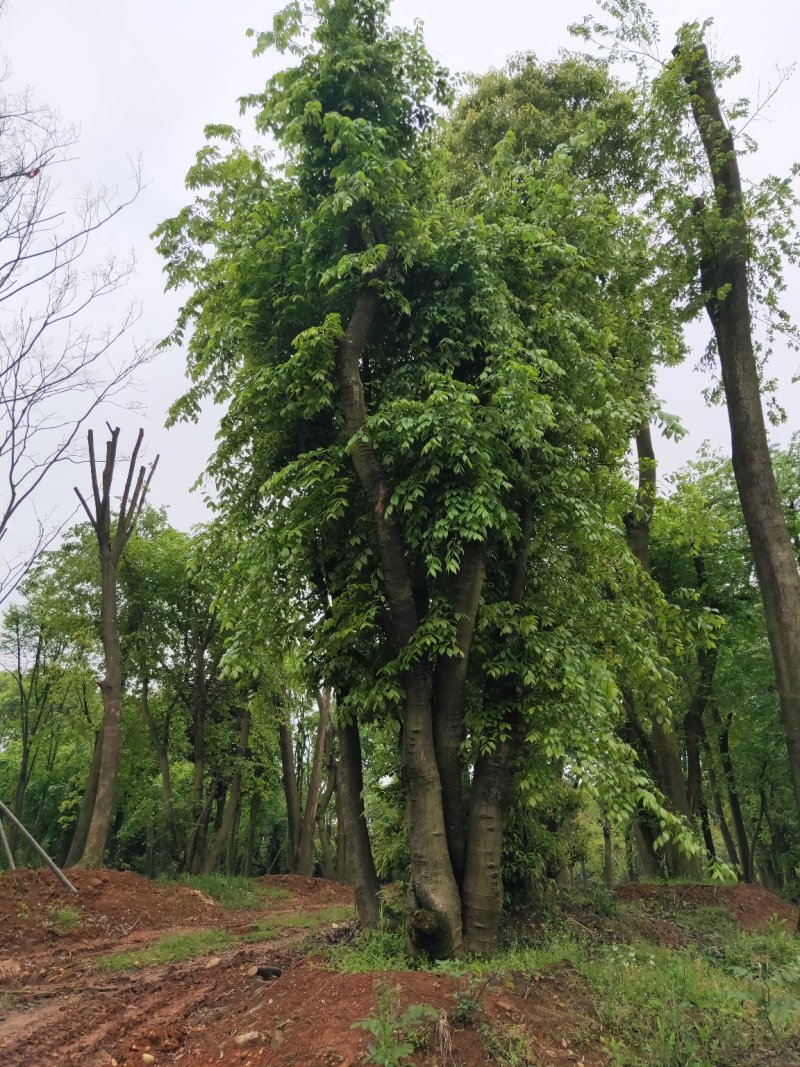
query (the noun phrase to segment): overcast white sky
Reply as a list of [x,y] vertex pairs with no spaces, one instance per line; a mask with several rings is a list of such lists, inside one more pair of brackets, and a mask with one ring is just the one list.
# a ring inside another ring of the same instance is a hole
[[[182,179],[202,141],[203,126],[210,122],[238,122],[237,96],[257,90],[281,61],[279,57],[252,58],[246,27],[267,28],[280,4],[270,0],[138,0],[124,3],[108,0],[10,0],[0,23],[0,48],[14,68],[6,89],[33,88],[36,98],[59,110],[63,120],[81,124],[75,162],[64,173],[62,195],[77,195],[87,184],[125,187],[130,157],[141,152],[147,186],[137,202],[106,230],[102,241],[121,255],[134,248],[139,268],[130,288],[144,304],[138,335],[161,339],[172,326],[178,298],[163,294],[161,267],[148,236],[157,224],[188,202]],[[545,60],[572,44],[566,27],[592,9],[592,0],[563,0],[558,4],[516,0],[395,0],[394,21],[410,25],[416,16],[424,20],[428,45],[452,70],[483,72],[517,51],[532,51]],[[776,68],[793,64],[800,45],[800,5],[794,0],[697,0],[652,0],[668,52],[675,29],[685,20],[713,17],[717,51],[740,54],[745,68],[735,93],[755,96],[776,78]],[[151,501],[168,506],[172,523],[184,528],[205,517],[201,495],[188,493],[213,446],[214,419],[166,431],[163,424],[168,406],[182,390],[182,353],[162,353],[139,379],[146,418],[125,411],[112,413],[130,444],[140,423],[145,426],[148,455],[162,453]],[[704,437],[727,449],[727,425],[723,409],[707,410],[699,395],[704,381],[688,366],[664,374],[660,386],[667,410],[679,415],[691,432],[680,445],[663,443],[658,451],[662,472],[689,459]],[[749,173],[784,172],[800,154],[796,135],[800,102],[800,73],[787,83],[753,132],[762,146],[758,158],[747,163]],[[797,357],[785,353],[774,369],[785,383],[781,398],[789,413],[789,425],[779,430],[779,441],[800,427],[800,387],[787,385]],[[50,504],[71,499],[75,468],[50,486]],[[692,335],[699,354],[708,335],[705,323]],[[791,300],[800,315],[800,299]]]

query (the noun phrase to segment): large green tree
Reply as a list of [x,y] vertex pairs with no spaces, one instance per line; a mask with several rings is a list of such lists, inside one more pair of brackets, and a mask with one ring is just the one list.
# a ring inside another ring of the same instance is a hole
[[652,588],[641,578],[621,536],[621,464],[630,435],[651,407],[645,389],[652,361],[665,353],[660,321],[647,335],[638,325],[648,298],[648,233],[574,162],[604,129],[591,107],[542,159],[519,161],[512,132],[500,140],[490,163],[448,197],[435,130],[436,108],[452,98],[445,74],[425,51],[420,32],[391,29],[381,0],[320,1],[286,8],[256,48],[292,48],[299,60],[244,102],[255,108],[258,127],[278,141],[281,163],[239,147],[234,130],[214,126],[187,179],[198,200],[158,230],[170,285],[192,287],[172,340],[187,340],[193,386],[176,408],[176,417],[194,415],[205,395],[227,404],[213,467],[226,517],[242,541],[235,568],[239,603],[250,603],[248,619],[277,633],[276,616],[311,635],[318,670],[337,690],[341,724],[382,716],[396,719],[410,849],[409,935],[413,946],[441,955],[492,947],[502,900],[501,847],[512,774],[533,799],[552,777],[540,775],[541,764],[569,756],[611,792],[632,755],[614,731],[622,712],[619,678],[657,703],[668,681],[653,629]]

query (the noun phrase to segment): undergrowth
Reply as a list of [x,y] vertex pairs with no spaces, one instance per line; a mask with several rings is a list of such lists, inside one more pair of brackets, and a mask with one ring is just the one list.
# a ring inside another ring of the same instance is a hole
[[282,888],[261,884],[250,878],[239,876],[228,876],[220,874],[182,875],[177,879],[177,883],[200,891],[225,908],[232,910],[244,910],[258,908],[271,901],[286,899],[292,895]]
[[621,906],[611,931],[606,922],[609,910],[604,903],[594,911],[598,921],[571,925],[558,918],[544,924],[533,935],[518,939],[487,960],[467,957],[435,963],[407,960],[404,953],[401,932],[367,931],[351,944],[331,948],[330,961],[337,970],[369,972],[429,968],[456,981],[449,1018],[454,1027],[474,1026],[491,1061],[511,1067],[537,1063],[525,1038],[524,1025],[517,1020],[489,1018],[481,1005],[488,983],[528,990],[557,972],[575,992],[575,1035],[606,1053],[613,1067],[718,1067],[765,1062],[800,1063],[800,939],[792,936],[776,916],[765,933],[740,931],[729,915],[716,908],[661,908],[680,927],[682,946],[668,949],[642,939],[642,922],[637,923],[636,940],[624,940],[626,909]]

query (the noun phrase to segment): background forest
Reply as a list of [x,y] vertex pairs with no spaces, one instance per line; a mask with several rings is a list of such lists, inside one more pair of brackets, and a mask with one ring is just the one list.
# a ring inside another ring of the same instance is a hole
[[[187,534],[144,500],[156,465],[139,465],[132,425],[115,430],[87,468],[64,468],[97,404],[78,416],[63,450],[36,452],[36,437],[69,383],[85,382],[106,342],[80,349],[71,336],[46,374],[37,331],[66,315],[53,288],[43,318],[4,329],[4,459],[11,473],[0,535],[14,516],[30,456],[56,479],[74,472],[86,517],[49,549],[44,536],[18,572],[9,566],[0,652],[0,797],[61,865],[129,869],[144,875],[314,873],[353,884],[362,926],[379,923],[383,883],[403,882],[408,948],[437,957],[493,951],[502,908],[539,902],[558,887],[647,879],[745,880],[800,899],[800,438],[768,452],[761,407],[783,419],[768,360],[795,348],[797,334],[783,306],[784,270],[796,260],[795,195],[789,178],[741,184],[748,104],[720,108],[718,94],[735,66],[708,57],[699,24],[682,28],[675,56],[656,64],[654,27],[640,4],[605,5],[609,26],[590,18],[575,31],[581,49],[548,64],[521,53],[504,68],[458,85],[425,47],[422,31],[392,28],[383,0],[293,2],[255,40],[257,54],[276,47],[290,64],[244,101],[265,143],[248,149],[231,126],[212,125],[186,180],[193,202],[155,232],[168,283],[186,300],[166,347],[184,347],[190,386],[172,407],[172,421],[192,421],[211,400],[224,409],[209,472],[215,488],[212,520]],[[716,392],[730,410],[734,460],[706,451],[666,483],[658,479],[650,425],[681,433],[654,393],[656,368],[686,359],[685,325],[707,314],[713,334],[706,360],[722,368]],[[33,158],[8,99],[0,126],[4,260],[0,297],[16,317],[15,297],[29,284],[49,237],[41,184],[55,146],[40,143]],[[89,212],[67,252],[78,255],[99,220]],[[35,863],[27,843],[5,822],[17,863]],[[138,355],[102,387],[119,395]],[[56,254],[65,294],[79,283]],[[110,269],[98,291],[122,277]]]

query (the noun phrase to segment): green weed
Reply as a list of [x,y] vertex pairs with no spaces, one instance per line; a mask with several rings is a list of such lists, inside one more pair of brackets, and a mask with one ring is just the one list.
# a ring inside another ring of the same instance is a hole
[[258,942],[270,939],[282,931],[289,929],[304,929],[315,930],[323,926],[352,919],[353,915],[353,907],[343,906],[332,906],[312,913],[300,911],[270,916],[257,924],[255,929],[243,936],[242,940],[250,942]]
[[426,1046],[430,1035],[426,1034],[420,1043],[420,1028],[427,1030],[431,1022],[439,1023],[440,1013],[428,1005],[413,1004],[403,1014],[399,1015],[399,999],[397,991],[378,981],[374,986],[376,998],[376,1011],[367,1018],[353,1023],[351,1028],[366,1029],[373,1037],[365,1062],[382,1067],[399,1067],[416,1051]]
[[220,929],[213,928],[194,932],[168,935],[137,951],[112,954],[98,959],[97,966],[102,970],[116,971],[175,962],[212,953],[229,947],[238,940],[235,936]]
[[55,906],[48,911],[47,924],[62,933],[68,933],[74,930],[81,922],[83,918],[83,913],[79,908],[69,905]]
[[291,895],[283,888],[264,885],[250,878],[217,874],[209,875],[183,875],[178,879],[178,883],[199,890],[225,908],[232,910],[244,910],[262,907],[266,902],[286,899]]

